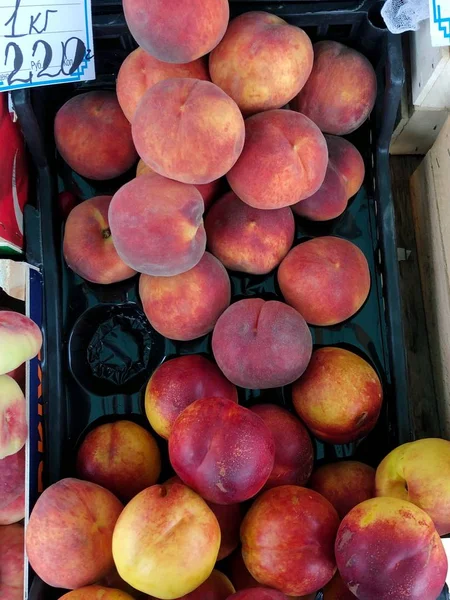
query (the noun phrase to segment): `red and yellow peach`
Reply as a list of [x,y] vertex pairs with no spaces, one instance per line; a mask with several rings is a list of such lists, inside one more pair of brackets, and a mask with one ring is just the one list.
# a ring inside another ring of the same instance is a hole
[[16,381],[7,375],[0,375],[0,460],[15,454],[23,447],[26,441],[28,432],[26,416],[26,401],[23,393]]
[[24,528],[20,525],[15,524],[0,527],[0,545],[2,557],[0,563],[0,597],[3,600],[23,600],[24,594]]
[[[232,584],[226,575],[215,569],[212,572],[208,579],[196,589],[178,599],[179,600],[227,600],[235,591]],[[157,599],[148,595],[147,600],[157,600]]]
[[135,600],[129,594],[120,590],[97,585],[92,585],[69,592],[60,598],[63,600]]
[[38,326],[29,318],[16,312],[7,310],[0,310],[0,347],[4,348],[8,348],[8,352],[0,352],[0,375],[9,374],[14,378],[14,373],[8,373],[20,368],[24,362],[33,358],[37,355],[41,348],[42,344],[42,335]]

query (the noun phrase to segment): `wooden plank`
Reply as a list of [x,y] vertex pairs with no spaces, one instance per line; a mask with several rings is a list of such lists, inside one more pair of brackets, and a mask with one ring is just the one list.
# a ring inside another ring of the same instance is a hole
[[403,118],[397,127],[390,146],[390,153],[394,155],[423,155],[428,152],[436,140],[441,129],[450,113],[446,110],[418,109],[411,107],[408,119]]
[[397,237],[399,260],[400,288],[401,290],[406,354],[407,358],[409,392],[414,422],[415,434],[417,438],[440,436],[441,432],[437,410],[437,405],[426,325],[415,238],[414,224],[411,211],[411,201],[409,185],[410,176],[420,164],[422,157],[391,156],[391,170],[392,188],[396,218]]

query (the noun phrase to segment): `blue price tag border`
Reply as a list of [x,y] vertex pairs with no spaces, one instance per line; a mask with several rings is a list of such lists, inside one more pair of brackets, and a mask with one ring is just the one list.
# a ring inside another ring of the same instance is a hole
[[450,39],[450,16],[446,17],[442,16],[441,6],[439,2],[441,0],[433,0],[433,13],[432,17],[434,22],[438,27],[438,28],[442,33],[445,38]]

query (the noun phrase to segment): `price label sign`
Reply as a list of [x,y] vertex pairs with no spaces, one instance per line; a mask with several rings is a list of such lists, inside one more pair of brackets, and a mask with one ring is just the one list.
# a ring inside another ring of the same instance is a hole
[[450,46],[450,0],[429,0],[430,16],[430,29],[432,46],[436,47],[443,46]]
[[22,88],[95,79],[91,9],[90,0],[5,0],[0,0],[0,92]]

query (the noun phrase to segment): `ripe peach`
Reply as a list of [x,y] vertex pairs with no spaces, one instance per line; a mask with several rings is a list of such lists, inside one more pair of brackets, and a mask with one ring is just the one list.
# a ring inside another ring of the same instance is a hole
[[175,483],[170,485],[154,486],[146,489],[130,501],[123,511],[117,523],[113,538],[113,553],[116,566],[121,577],[136,589],[161,599],[174,599],[193,591],[209,577],[213,569],[220,544],[220,529],[216,518],[203,500],[194,492],[186,486]]
[[25,448],[22,448],[21,450],[0,460],[0,522],[2,511],[23,495],[25,487]]
[[153,56],[162,61],[170,63],[187,63],[207,54],[219,43],[225,33],[229,18],[229,6],[227,0],[189,0],[189,10],[184,10],[185,5],[178,3],[168,3],[163,0],[154,0],[150,3],[140,0],[124,0],[123,7],[126,20],[131,33],[138,44]]
[[302,486],[306,484],[312,472],[314,457],[313,446],[309,435],[303,424],[293,415],[286,410],[274,404],[262,404],[251,407],[251,410],[261,417],[271,432],[275,442],[275,460],[273,469],[264,489],[290,484]]
[[245,501],[259,492],[265,484],[273,468],[275,449],[272,434],[259,416],[229,400],[221,398],[207,398],[198,400],[186,408],[174,423],[169,440],[169,455],[172,466],[180,478],[207,500],[219,504],[234,504]]
[[214,329],[212,340],[212,347],[217,364],[228,379],[238,386],[254,389],[264,389],[282,386],[291,383],[303,373],[310,359],[312,348],[311,334],[302,316],[295,310],[280,302],[274,301],[265,301],[259,298],[251,298],[239,301],[231,305],[219,318]]
[[323,592],[323,600],[355,600],[356,596],[350,591],[343,581],[338,571],[331,581],[324,587]]
[[7,375],[0,375],[0,459],[4,459],[19,452],[26,442],[28,430],[26,416],[26,403],[24,395],[18,384],[12,378]]
[[203,255],[206,245],[206,236],[202,219],[204,206],[201,195],[195,187],[170,180],[155,174],[147,174],[134,179],[120,188],[113,197],[109,210],[108,218],[116,249],[123,261],[138,272],[150,275],[173,276],[187,271],[198,263]]
[[236,103],[219,88],[210,82],[184,78],[172,78],[156,84],[145,93],[136,111],[132,125],[132,132],[135,145],[140,156],[152,169],[161,175],[186,183],[195,184],[205,184],[218,179],[227,173],[235,163],[241,153],[244,144],[245,130],[243,118]]
[[212,81],[234,99],[244,114],[252,114],[271,109],[281,108],[296,96],[305,84],[311,72],[313,64],[313,51],[310,39],[302,29],[291,25],[276,15],[260,11],[246,12],[232,20],[223,39],[210,55],[209,65]]
[[314,44],[314,64],[310,77],[291,106],[314,121],[323,132],[338,135],[346,135],[357,129],[368,117],[375,103],[377,88],[375,71],[369,61],[357,51],[337,42],[328,40]]
[[[219,179],[206,184],[200,184],[193,186],[199,191],[202,196],[204,203],[205,213],[219,195],[223,187],[223,179]],[[141,158],[137,165],[136,173],[136,177],[148,173],[154,173],[153,169],[147,165]]]
[[113,566],[111,544],[114,527],[123,507],[119,500],[110,492],[94,483],[68,478],[60,481],[47,488],[39,498],[31,514],[26,533],[26,545],[29,562],[36,573],[47,585],[69,589],[74,589],[92,584],[108,574]]
[[148,383],[145,394],[145,409],[147,417],[153,429],[164,438],[168,439],[175,421],[182,411],[196,400],[207,397],[223,397],[236,402],[238,401],[237,391],[234,385],[227,380],[215,364],[200,355],[185,355],[164,362],[155,370]]
[[335,546],[337,565],[343,581],[359,600],[387,600],[391,598],[398,600],[435,600],[443,588],[447,572],[447,558],[441,541],[431,520],[425,512],[411,503],[394,498],[375,498],[366,501],[353,508],[343,520],[338,531]]
[[304,374],[292,387],[292,398],[295,410],[313,434],[320,439],[330,443],[343,444],[362,438],[372,430],[378,419],[382,404],[383,392],[380,380],[372,366],[359,356],[345,349],[334,347],[324,347],[313,352],[310,364]]
[[254,274],[266,274],[273,270],[286,255],[293,243],[295,228],[294,218],[290,208],[286,207],[269,211],[254,208],[242,202],[233,192],[229,192],[217,201],[206,216],[205,225],[209,249],[222,263],[228,269]]
[[312,475],[309,484],[310,487],[322,495],[332,504],[337,511],[341,519],[355,506],[360,503],[375,496],[375,470],[370,466],[360,462],[354,461],[343,461],[320,466]]
[[0,527],[0,545],[2,557],[0,563],[0,597],[3,600],[23,600],[24,594],[24,528],[20,525],[15,524]]
[[[179,600],[227,600],[235,591],[232,584],[226,575],[217,570],[213,570],[208,579],[195,590],[181,597]],[[157,599],[148,595],[147,600],[157,600]]]
[[428,438],[401,445],[388,454],[380,464],[376,472],[376,495],[394,497],[411,502],[423,510],[431,517],[440,536],[450,533],[450,441],[436,438]]
[[25,362],[35,357],[41,349],[42,343],[42,335],[38,326],[29,318],[16,312],[7,310],[0,310],[0,348],[8,348],[8,352],[0,352],[0,375],[6,374],[19,368]]
[[155,484],[158,479],[161,469],[160,451],[153,437],[143,428],[131,421],[123,420],[101,425],[92,430],[84,439],[79,449],[77,457],[77,473],[80,478],[99,484],[112,492],[123,501],[128,501],[145,488]]
[[127,56],[119,69],[116,86],[118,101],[127,119],[132,122],[136,109],[145,92],[158,82],[174,77],[199,79],[209,81],[210,79],[206,59],[202,58],[185,64],[175,64],[161,61],[151,55],[142,48],[138,48]]
[[255,208],[272,209],[289,206],[309,197],[319,189],[324,180],[328,162],[328,153],[325,138],[316,125],[305,116],[290,110],[272,110],[249,117],[245,123],[246,138],[243,151],[236,163],[227,175],[228,182],[233,190],[242,201]]
[[231,291],[230,279],[223,265],[211,253],[205,252],[199,262],[191,269],[183,273],[172,276],[159,276],[141,275],[139,286],[139,292],[144,311],[153,328],[167,338],[184,341],[196,339],[212,331],[217,320],[230,303]]
[[287,485],[274,488],[263,493],[254,503],[244,519],[241,529],[242,552],[245,563],[251,574],[262,584],[277,589],[288,595],[305,595],[318,591],[333,577],[336,567],[334,553],[334,542],[339,523],[338,515],[330,503],[317,492],[298,486]]
[[0,525],[8,525],[16,523],[22,520],[25,516],[25,490],[16,499],[6,506],[0,509]]
[[88,281],[101,284],[108,284],[122,281],[133,276],[136,272],[123,262],[115,249],[108,222],[108,211],[112,196],[97,196],[83,202],[76,206],[70,213],[67,219],[65,227],[63,249],[65,259],[69,267],[76,273]]
[[352,143],[342,137],[330,135],[325,135],[329,154],[329,159],[344,180],[347,197],[349,199],[355,195],[359,190],[364,180],[365,172],[365,168],[363,159],[360,153]]
[[370,273],[367,260],[359,248],[347,240],[331,236],[311,239],[294,247],[283,260],[278,271],[278,282],[286,302],[292,306],[312,325],[327,326],[343,322],[358,312],[366,300],[370,290]]
[[72,591],[62,596],[61,600],[133,600],[132,596],[127,593],[120,590],[97,585],[92,585]]
[[55,142],[58,150],[62,157],[72,169],[84,177],[96,180],[105,180],[114,178],[124,173],[133,166],[137,158],[136,151],[133,144],[130,125],[123,113],[117,100],[115,93],[110,91],[91,91],[72,98],[60,108],[55,118],[54,127]]

